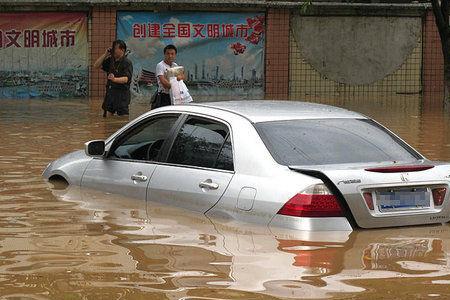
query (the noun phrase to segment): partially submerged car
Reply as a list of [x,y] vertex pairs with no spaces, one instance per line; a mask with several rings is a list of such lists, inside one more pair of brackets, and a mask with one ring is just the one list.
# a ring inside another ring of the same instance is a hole
[[351,230],[355,228],[373,228],[442,223],[450,221],[449,187],[450,179],[450,164],[430,161],[390,131],[375,121],[363,115],[343,109],[325,105],[288,101],[231,101],[162,107],[144,114],[126,125],[104,141],[97,140],[86,143],[85,150],[73,152],[49,164],[42,175],[47,179],[62,179],[73,185],[122,194],[152,202],[159,202],[200,212],[210,216],[229,218],[268,225],[305,230]]
[[[84,259],[83,270],[98,271],[103,261],[119,260],[123,268],[134,270],[136,265],[144,266],[139,271],[154,270],[154,262],[158,265],[158,275],[166,282],[168,273],[177,277],[170,282],[176,287],[171,289],[172,298],[189,298],[182,287],[220,285],[240,291],[256,291],[284,299],[325,299],[343,293],[354,293],[367,291],[357,285],[353,279],[377,280],[403,277],[413,282],[447,276],[450,265],[448,254],[450,247],[450,226],[428,226],[382,230],[333,231],[311,232],[264,226],[232,220],[220,221],[197,213],[152,202],[147,203],[134,199],[75,186],[67,186],[63,189],[52,189],[52,194],[60,200],[75,204],[74,208],[80,207],[81,216],[73,216],[82,225],[95,223],[108,233],[100,243],[89,244],[98,252],[114,253],[114,256],[93,255]],[[40,244],[27,239],[28,251],[41,251]],[[106,242],[105,238],[115,240],[119,238],[119,242]],[[11,246],[7,244],[2,251],[8,251]],[[97,232],[99,227],[88,227]],[[87,233],[81,230],[80,235]]]

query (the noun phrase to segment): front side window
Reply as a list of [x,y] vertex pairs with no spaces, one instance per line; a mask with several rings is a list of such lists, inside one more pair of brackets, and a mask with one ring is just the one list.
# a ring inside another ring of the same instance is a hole
[[164,142],[167,138],[171,130],[179,117],[175,115],[170,116],[158,117],[135,128],[130,132],[126,136],[123,140],[121,140],[119,145],[113,149],[111,157],[116,158],[130,160],[155,161],[159,153]]
[[215,168],[227,170],[232,170],[232,159],[231,140],[229,137],[229,130],[226,125],[215,121],[194,117],[190,117],[181,128],[175,140],[169,155],[168,162],[175,164],[211,168]]

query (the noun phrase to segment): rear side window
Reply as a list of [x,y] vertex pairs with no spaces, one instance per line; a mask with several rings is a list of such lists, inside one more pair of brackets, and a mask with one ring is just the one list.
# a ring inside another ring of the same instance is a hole
[[316,119],[314,120],[295,120],[257,123],[256,128],[271,154],[278,163],[285,165],[320,165],[390,161],[409,161],[421,158],[411,149],[373,121],[365,119]]
[[176,164],[228,170],[233,170],[233,166],[231,146],[231,140],[229,137],[229,128],[224,124],[211,120],[194,117],[190,117],[183,125],[175,140],[169,155],[168,162]]

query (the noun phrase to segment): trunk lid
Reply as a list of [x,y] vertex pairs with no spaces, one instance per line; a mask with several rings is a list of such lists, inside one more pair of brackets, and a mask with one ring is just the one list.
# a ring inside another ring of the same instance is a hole
[[[410,163],[392,163],[337,165],[311,166],[288,166],[292,170],[322,179],[341,200],[342,207],[352,214],[347,217],[358,226],[364,228],[373,228],[442,223],[450,221],[449,185],[450,181],[450,164],[446,163],[422,160]],[[433,191],[445,188],[443,205],[435,205],[433,198]],[[371,198],[374,207],[370,207],[370,202],[367,198]]]

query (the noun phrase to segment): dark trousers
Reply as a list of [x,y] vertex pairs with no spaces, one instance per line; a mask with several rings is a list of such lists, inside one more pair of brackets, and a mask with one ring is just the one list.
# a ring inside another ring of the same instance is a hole
[[170,95],[165,93],[160,93],[161,101],[161,107],[166,106],[172,105],[171,104],[171,102]]
[[155,98],[153,102],[151,104],[151,109],[155,109],[161,107],[171,105],[171,101],[170,96],[169,94],[165,93],[158,92],[155,96]]
[[126,89],[119,89],[107,88],[104,101],[102,107],[105,112],[107,111],[113,114],[117,112],[117,115],[129,115],[129,107],[131,96],[130,91]]

